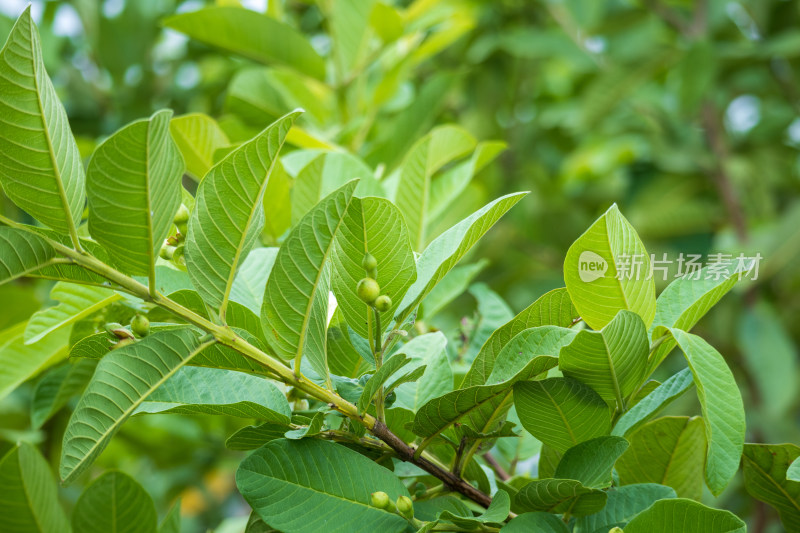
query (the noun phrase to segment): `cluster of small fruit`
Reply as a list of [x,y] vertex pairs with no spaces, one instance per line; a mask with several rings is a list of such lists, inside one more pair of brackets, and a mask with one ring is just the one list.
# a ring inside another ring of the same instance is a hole
[[368,305],[373,307],[380,312],[386,312],[391,308],[392,302],[389,296],[384,294],[380,294],[380,287],[375,278],[377,278],[377,259],[367,252],[362,262],[362,266],[366,273],[366,277],[359,281],[356,288],[358,297]]

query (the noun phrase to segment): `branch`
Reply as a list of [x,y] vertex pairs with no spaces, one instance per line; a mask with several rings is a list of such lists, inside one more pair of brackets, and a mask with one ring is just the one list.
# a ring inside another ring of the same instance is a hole
[[0,215],[0,222],[33,233],[43,238],[59,253],[85,268],[111,281],[130,294],[167,310],[212,335],[219,343],[231,348],[261,364],[279,380],[304,392],[310,396],[328,404],[341,413],[363,426],[395,452],[401,460],[414,464],[440,480],[451,489],[486,507],[491,503],[491,498],[465,481],[452,474],[444,467],[436,463],[434,458],[428,454],[423,454],[419,457],[414,456],[414,449],[392,432],[383,422],[368,414],[359,414],[357,407],[337,394],[321,387],[301,375],[296,374],[280,360],[252,345],[228,327],[216,324],[159,293],[151,294],[148,287],[127,276],[92,256],[77,251],[41,235],[25,225],[17,223]]

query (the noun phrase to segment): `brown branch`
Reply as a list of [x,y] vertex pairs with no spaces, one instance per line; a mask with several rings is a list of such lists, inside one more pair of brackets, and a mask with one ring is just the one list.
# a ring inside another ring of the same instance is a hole
[[498,478],[502,481],[507,481],[510,477],[510,476],[497,461],[491,454],[490,452],[486,452],[482,457],[486,462],[494,471]]
[[371,431],[373,434],[396,451],[399,458],[404,461],[409,462],[421,468],[441,481],[452,491],[458,492],[487,508],[492,499],[487,495],[459,477],[435,464],[424,457],[414,458],[415,449],[407,444],[388,429],[386,425],[377,420]]
[[736,191],[724,167],[724,162],[728,157],[728,151],[724,139],[724,134],[714,105],[706,100],[701,110],[701,118],[706,140],[714,155],[714,163],[709,173],[717,188],[737,236],[740,241],[745,241],[747,237],[747,227],[745,217]]

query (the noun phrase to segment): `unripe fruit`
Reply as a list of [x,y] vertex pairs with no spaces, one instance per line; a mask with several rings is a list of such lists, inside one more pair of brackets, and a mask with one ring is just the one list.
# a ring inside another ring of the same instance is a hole
[[141,337],[145,337],[149,334],[150,330],[150,324],[148,319],[144,315],[138,314],[131,320],[131,329],[136,336]]
[[184,254],[185,252],[185,247],[182,243],[174,249],[172,257],[172,261],[176,266],[181,267],[186,267],[186,262]]
[[374,304],[375,308],[380,312],[385,312],[389,310],[392,306],[392,302],[390,298],[386,295],[381,295],[375,300]]
[[396,506],[399,513],[406,518],[411,519],[414,515],[413,502],[409,497],[405,496],[400,496],[397,500]]
[[390,504],[390,500],[388,494],[384,492],[380,491],[371,494],[371,506],[381,509],[387,509]]
[[380,288],[377,282],[372,278],[363,278],[358,283],[356,288],[358,297],[366,303],[371,305],[378,297],[380,293]]
[[307,411],[309,408],[309,403],[308,401],[304,399],[300,399],[294,403],[294,410],[297,411]]

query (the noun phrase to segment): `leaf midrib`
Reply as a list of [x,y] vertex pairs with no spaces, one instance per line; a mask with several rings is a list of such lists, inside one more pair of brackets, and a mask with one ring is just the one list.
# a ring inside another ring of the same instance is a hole
[[62,180],[61,171],[55,158],[54,150],[44,111],[38,80],[38,73],[33,44],[35,40],[35,26],[29,17],[29,23],[30,39],[32,44],[32,48],[30,56],[33,73],[33,80],[36,96],[36,100],[39,111],[39,115],[41,118],[43,134],[47,142],[49,157],[54,170],[58,192],[64,211],[64,217],[69,233],[74,234],[77,243],[77,235],[72,216],[71,209],[68,202]]

